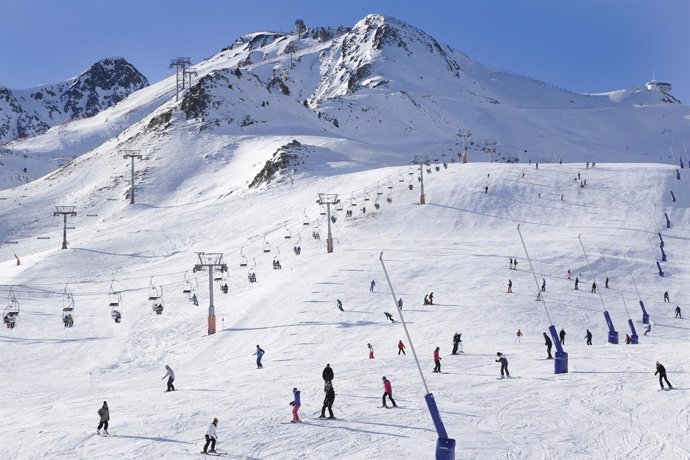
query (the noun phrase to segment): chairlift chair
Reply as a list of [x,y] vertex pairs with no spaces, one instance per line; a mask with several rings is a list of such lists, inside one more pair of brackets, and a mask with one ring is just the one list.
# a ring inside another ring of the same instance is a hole
[[109,306],[111,314],[111,318],[116,322],[114,323],[120,323],[122,315],[122,300],[120,292],[115,292],[113,288],[113,283],[111,282],[109,297]]
[[404,176],[403,176],[401,171],[398,171],[399,175],[399,177],[398,181],[400,182],[404,182]]
[[320,215],[326,215],[326,207],[325,205],[321,205],[320,211]]
[[411,166],[409,167],[408,168],[408,175],[412,176],[413,174],[414,176],[414,171]]
[[14,328],[16,324],[16,319],[19,313],[19,303],[16,297],[12,288],[10,288],[8,299],[8,304],[3,312],[3,321],[6,327],[10,329]]
[[436,164],[435,169],[438,173],[440,171],[440,167],[441,166],[437,165]]
[[292,235],[291,231],[290,230],[287,226],[287,224],[285,224],[285,231],[284,238],[287,239],[291,239]]
[[370,196],[367,190],[367,187],[365,187],[364,192],[364,201],[368,201],[370,200]]
[[352,193],[350,203],[351,207],[355,207],[357,206],[357,202],[354,196],[354,193]]
[[310,225],[310,221],[308,215],[306,213],[306,209],[305,207],[304,214],[303,225],[306,226]]
[[188,280],[187,275],[187,271],[185,271],[184,276],[184,282],[183,291],[182,289],[183,294],[190,294],[192,289],[192,286],[190,281]]
[[152,284],[153,277],[152,277],[149,284],[148,297],[149,300],[153,300],[154,301],[158,299],[159,299],[160,295],[158,288]]
[[377,189],[376,194],[379,196],[383,194],[383,193],[380,186],[379,185],[377,181]]
[[443,165],[444,169],[447,169],[448,167],[448,166],[447,162],[444,162]]
[[248,273],[248,280],[251,284],[256,282],[256,276],[255,271],[256,263],[255,259],[252,259],[252,266],[249,268]]
[[240,267],[244,267],[247,266],[248,262],[248,260],[246,256],[245,256],[243,252],[243,248],[242,246],[240,253]]
[[389,204],[392,203],[393,199],[392,201],[392,195],[390,192],[387,197],[387,201]]
[[160,292],[160,295],[154,299],[149,299],[152,300],[152,309],[157,315],[161,315],[162,314],[164,309],[163,302],[163,288],[164,287],[160,286],[160,291],[156,290],[157,293]]
[[66,327],[73,327],[75,303],[73,295],[67,291],[67,284],[63,293],[63,297],[62,320]]
[[336,211],[341,211],[343,210],[343,206],[340,200],[339,199],[336,205]]
[[271,251],[271,246],[269,242],[267,240],[265,234],[264,239],[263,253],[270,253]]

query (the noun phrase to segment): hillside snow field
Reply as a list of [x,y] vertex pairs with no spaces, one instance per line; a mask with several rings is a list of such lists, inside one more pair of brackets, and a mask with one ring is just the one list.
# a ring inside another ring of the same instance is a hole
[[[208,424],[218,416],[218,448],[232,458],[433,458],[437,436],[424,402],[424,390],[379,260],[381,250],[429,386],[460,458],[686,459],[690,457],[689,355],[690,323],[673,315],[677,304],[690,316],[686,293],[690,274],[690,177],[684,168],[678,181],[674,166],[654,164],[540,164],[452,163],[424,173],[427,205],[420,205],[416,170],[392,167],[320,176],[300,175],[254,192],[221,193],[224,180],[241,182],[223,168],[158,172],[154,169],[133,204],[102,186],[107,169],[84,168],[98,158],[88,154],[61,175],[76,174],[68,181],[50,177],[2,192],[0,230],[19,243],[4,245],[0,274],[2,296],[14,292],[21,308],[15,328],[0,332],[0,459],[198,459]],[[570,373],[555,375],[541,335],[550,326],[516,228],[519,224],[539,283],[546,280],[545,302],[554,325],[565,330]],[[193,271],[197,251],[222,252],[229,272],[214,288],[219,331],[207,336],[208,274]],[[320,192],[340,193],[343,207],[332,227],[336,251],[326,254],[326,219],[315,202]],[[321,373],[327,362],[335,371],[335,420],[318,419],[324,395]],[[78,215],[69,219],[69,250],[60,250],[62,218],[51,215],[55,204],[75,204]],[[110,407],[110,437],[96,437],[97,411],[105,399]],[[399,409],[381,409],[382,375],[390,379]],[[302,390],[301,424],[289,424],[293,386]],[[654,362],[662,361],[675,390],[660,392]],[[111,320],[111,290],[121,294],[122,323]],[[655,325],[644,337],[637,289]],[[62,314],[69,301],[66,291],[74,298],[74,327],[63,328]],[[606,307],[621,338],[618,345],[607,344]],[[176,371],[175,392],[165,394],[164,367],[167,363]],[[496,352],[506,354],[512,379],[500,380]],[[625,345],[629,313],[638,332],[639,345]],[[453,333],[462,332],[464,355],[450,356]],[[592,278],[577,236],[585,247],[602,297],[590,292]],[[163,296],[163,315],[152,312],[151,285]],[[440,346],[443,374],[432,374],[432,353]],[[659,276],[656,263],[661,257],[658,232],[665,241],[664,277]],[[256,369],[253,353],[258,343],[266,351],[262,369]],[[567,277],[568,269],[582,281],[577,292]],[[184,287],[193,287],[200,305],[191,303]],[[396,354],[400,338],[407,344],[407,357]],[[423,305],[424,295],[434,291],[434,305]],[[258,282],[249,284],[246,274],[253,266]],[[585,330],[593,331],[593,346],[585,346]],[[375,359],[368,359],[367,342],[375,348]],[[509,257],[519,261],[517,270],[509,270]],[[520,344],[514,341],[518,327],[525,334]],[[397,322],[387,322],[383,312],[390,312]],[[271,268],[275,256],[283,269]],[[227,281],[228,295],[218,288]],[[514,293],[505,292],[510,278]]]

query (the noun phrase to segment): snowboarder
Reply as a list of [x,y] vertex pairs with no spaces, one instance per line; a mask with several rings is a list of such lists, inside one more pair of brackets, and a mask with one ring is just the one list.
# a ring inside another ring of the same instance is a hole
[[429,295],[428,300],[429,298],[429,304],[433,305],[433,299],[434,295],[432,291]]
[[[510,375],[508,369],[508,361],[506,357],[500,352],[499,353],[498,351],[497,355],[498,359],[494,360],[501,363],[501,379],[505,378],[506,377],[510,377]],[[505,371],[505,376],[504,374]]]
[[670,300],[668,291],[665,291],[664,294],[664,301],[665,303],[668,302],[670,303]]
[[336,299],[337,303],[337,307],[340,311],[344,311],[343,309],[343,305],[340,299]]
[[373,346],[369,343],[367,344],[369,351],[369,359],[375,359],[374,356],[374,351]]
[[458,348],[461,342],[461,334],[460,334],[456,332],[453,337],[453,346],[452,353],[450,354],[454,355],[458,354]]
[[389,381],[384,375],[382,379],[384,387],[384,392],[382,398],[383,407],[388,407],[386,404],[386,397],[387,395],[389,399],[393,406],[393,407],[397,407],[397,405],[394,400],[392,396],[392,386],[390,381]]
[[579,279],[576,275],[574,286],[574,289],[577,290],[579,289],[578,284],[579,286]]
[[265,352],[263,349],[262,350],[258,344],[257,343],[255,352],[253,355],[257,356],[256,362],[257,366],[259,369],[263,368],[261,361],[263,356]]
[[512,293],[512,280],[509,279],[509,281],[507,287],[507,291],[508,293]]
[[430,303],[428,296],[428,294],[424,296],[424,305],[429,305]]
[[664,390],[664,387],[662,379],[665,380],[669,388],[669,390],[673,388],[669,381],[668,381],[665,368],[661,363],[657,361],[656,364],[656,371],[654,375],[659,375],[659,382],[662,390]]
[[561,345],[564,345],[564,342],[566,333],[563,328],[562,328],[559,333],[559,336]]
[[632,340],[629,334],[626,334],[625,341],[626,344],[631,344]]
[[375,280],[372,280],[370,284],[370,292],[373,292],[376,285],[376,284]]
[[676,318],[680,318],[682,319],[681,313],[681,309],[678,305],[675,309],[675,316]]
[[398,348],[398,354],[399,356],[402,352],[403,355],[406,355],[405,350],[405,346],[401,339],[400,341],[399,339]]
[[592,284],[591,293],[596,293],[596,284],[594,281]]
[[516,337],[514,341],[514,343],[519,343],[521,342],[521,338],[523,335],[523,334],[519,328],[516,333]]
[[[214,417],[213,421],[209,426],[205,435],[205,439],[206,441],[202,453],[216,453],[215,449],[216,439],[217,439],[216,430],[218,422],[218,418]],[[208,449],[210,443],[210,451]]]
[[292,410],[293,418],[292,423],[295,423],[300,422],[299,416],[298,415],[298,411],[301,405],[300,396],[300,392],[297,388],[293,388],[293,401],[290,402],[290,404],[293,408]]
[[109,408],[105,400],[102,407],[97,412],[100,417],[99,424],[97,428],[97,434],[101,435],[100,430],[103,427],[105,435],[109,434],[107,430],[109,422]]
[[322,377],[325,382],[328,383],[332,381],[334,377],[334,373],[328,362],[327,364],[323,371],[322,372]]
[[546,284],[545,279],[542,279],[541,292],[546,292]]
[[643,334],[644,335],[646,336],[649,332],[651,332],[652,327],[652,323],[650,320],[650,323],[648,323]]
[[585,335],[586,340],[586,344],[588,345],[592,345],[592,334],[587,328],[586,333],[586,337]]
[[545,340],[545,345],[547,348],[547,358],[545,359],[553,359],[553,357],[551,353],[551,350],[553,345],[552,341],[545,331],[543,335],[543,336]]
[[175,391],[175,387],[174,387],[173,383],[175,379],[175,375],[173,371],[169,366],[170,365],[165,365],[166,372],[165,376],[160,380],[162,380],[168,377],[167,388],[166,392],[173,391]]
[[384,312],[384,315],[387,317],[385,318],[391,321],[391,322],[395,322],[395,320],[391,314],[387,312]]
[[399,298],[398,301],[398,306],[399,310],[402,310],[403,306],[403,302],[402,298]]
[[335,394],[333,386],[331,382],[327,381],[324,387],[325,396],[320,417],[318,418],[325,418],[325,412],[327,408],[329,412],[329,419],[335,419],[334,414],[333,416],[332,406],[335,398]]
[[605,288],[609,289],[607,288],[609,288],[609,279],[607,276],[605,279]]
[[433,357],[435,365],[433,372],[438,373],[442,372],[441,371],[441,366],[440,359],[441,361],[440,352],[440,348],[438,347],[437,346],[433,354]]

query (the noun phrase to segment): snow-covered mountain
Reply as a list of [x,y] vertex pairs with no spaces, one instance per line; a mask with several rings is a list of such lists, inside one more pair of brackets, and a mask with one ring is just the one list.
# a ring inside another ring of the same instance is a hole
[[30,137],[43,133],[51,127],[80,118],[92,117],[102,110],[116,104],[133,92],[148,86],[148,81],[137,69],[121,57],[101,59],[79,75],[64,82],[21,90],[13,90],[0,85],[0,144],[6,143],[14,139]]

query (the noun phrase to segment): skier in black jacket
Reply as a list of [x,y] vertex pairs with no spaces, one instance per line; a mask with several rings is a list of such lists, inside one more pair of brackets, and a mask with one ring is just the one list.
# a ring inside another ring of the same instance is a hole
[[563,328],[562,328],[559,333],[560,342],[563,346],[564,345],[565,337],[566,333]]
[[322,408],[321,414],[319,418],[325,418],[325,412],[327,408],[329,412],[329,419],[335,419],[334,414],[333,416],[332,406],[335,398],[335,394],[334,389],[331,382],[327,381],[324,387],[325,397]]
[[504,371],[506,377],[510,377],[510,375],[508,371],[508,362],[506,357],[500,352],[498,352],[497,355],[498,359],[495,361],[501,363],[501,379],[505,378],[504,375]]
[[329,364],[327,364],[322,373],[322,377],[325,382],[328,383],[332,381],[334,377],[334,373],[332,369]]
[[664,390],[664,387],[662,379],[665,380],[670,390],[671,389],[673,388],[667,378],[666,373],[665,367],[659,362],[657,360],[656,365],[656,370],[655,375],[659,374],[659,382],[662,390]]
[[552,341],[545,331],[543,335],[543,336],[545,340],[545,344],[547,348],[547,358],[545,359],[553,359],[553,357],[551,353],[551,350],[553,345]]

